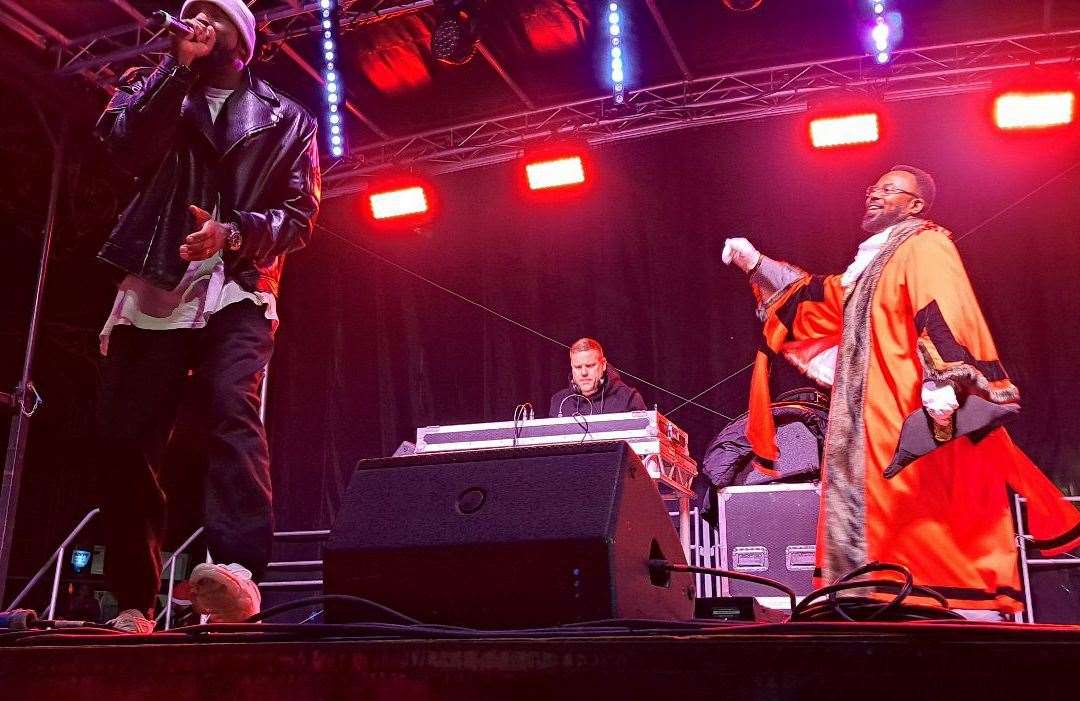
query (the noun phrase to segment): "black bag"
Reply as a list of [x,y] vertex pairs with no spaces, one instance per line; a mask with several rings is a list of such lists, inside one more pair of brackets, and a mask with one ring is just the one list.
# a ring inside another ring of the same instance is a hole
[[777,427],[776,438],[780,454],[776,461],[768,466],[779,474],[770,476],[754,469],[752,449],[746,435],[747,414],[738,417],[727,425],[708,446],[702,460],[701,471],[707,478],[710,485],[718,489],[730,486],[811,480],[820,476],[820,460],[824,442],[828,411],[828,399],[823,393],[811,388],[802,388],[782,394],[772,405],[773,418]]

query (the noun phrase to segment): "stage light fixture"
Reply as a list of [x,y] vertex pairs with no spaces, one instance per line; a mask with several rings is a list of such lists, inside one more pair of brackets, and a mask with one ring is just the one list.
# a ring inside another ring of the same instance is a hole
[[324,30],[322,46],[324,60],[323,73],[326,108],[325,118],[328,150],[331,156],[341,158],[347,151],[343,126],[338,108],[344,93],[344,86],[340,72],[337,67],[337,48],[339,17],[338,0],[320,0],[320,16]]
[[71,557],[71,561],[73,572],[76,574],[81,574],[92,561],[92,554],[90,551],[82,549],[73,549]]
[[809,128],[812,146],[817,149],[877,142],[880,137],[879,117],[877,113],[870,112],[817,118],[810,121]]
[[526,163],[525,168],[529,188],[534,191],[571,186],[584,183],[586,178],[583,160],[580,155],[568,155],[562,157],[537,160]]
[[865,43],[868,53],[873,56],[877,63],[882,64],[888,63],[892,56],[892,51],[898,43],[902,34],[902,21],[900,13],[889,9],[889,0],[867,0],[860,11],[860,26],[866,26],[866,18],[869,14],[868,31],[865,36]]
[[761,6],[764,0],[723,0],[724,6],[730,10],[737,12],[747,12],[755,9]]
[[370,193],[368,197],[371,216],[374,220],[383,221],[403,217],[422,215],[428,213],[430,208],[429,198],[427,193],[422,185],[417,184],[390,190]]
[[626,59],[624,51],[623,12],[619,2],[605,0],[608,24],[610,71],[614,104],[621,105],[625,100]]
[[875,48],[880,52],[886,51],[889,46],[889,29],[883,18],[879,18],[871,32],[871,36],[873,40]]
[[479,14],[486,0],[435,0],[435,5],[437,16],[436,24],[431,37],[431,49],[433,57],[440,62],[456,65],[463,65],[473,58],[477,51],[480,38],[479,23]]
[[1075,112],[1076,93],[1072,91],[1045,91],[1041,92],[1006,92],[997,96],[994,101],[994,117],[997,127],[1004,130],[1023,129],[1036,129],[1067,125],[1073,121]]

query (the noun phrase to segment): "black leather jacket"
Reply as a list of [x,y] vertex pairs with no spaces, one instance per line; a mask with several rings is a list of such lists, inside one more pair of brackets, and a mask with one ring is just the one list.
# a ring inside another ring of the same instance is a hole
[[156,68],[128,71],[98,122],[96,132],[120,166],[139,180],[139,189],[99,253],[99,258],[165,289],[174,289],[189,264],[178,256],[182,239],[194,230],[194,220],[187,208],[192,203],[212,213],[217,207],[219,221],[237,223],[242,236],[241,250],[223,252],[227,278],[235,280],[245,289],[277,293],[285,254],[304,246],[309,240],[318,210],[321,186],[315,120],[305,109],[248,72],[246,82],[229,97],[216,122],[212,122],[206,101],[198,93],[188,96],[196,75],[168,56]]

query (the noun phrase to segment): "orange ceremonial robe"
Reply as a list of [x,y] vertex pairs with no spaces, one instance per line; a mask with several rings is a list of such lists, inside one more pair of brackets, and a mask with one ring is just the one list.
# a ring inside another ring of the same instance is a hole
[[[882,473],[897,452],[901,426],[914,412],[922,412],[921,388],[925,379],[952,384],[962,405],[973,394],[998,404],[1018,402],[1019,394],[1006,375],[958,253],[947,231],[921,219],[902,223],[851,290],[841,286],[841,276],[813,276],[787,264],[765,259],[751,277],[764,325],[765,349],[759,354],[752,387],[748,434],[757,454],[767,461],[776,457],[767,386],[770,356],[780,354],[804,370],[812,357],[832,346],[840,346],[822,475],[822,497],[817,543],[818,583],[826,583],[868,561],[899,563],[911,569],[916,583],[933,587],[949,598],[953,607],[1019,611],[1022,597],[1008,487],[1028,498],[1029,531],[1048,556],[1080,546],[1080,514],[1012,441],[1004,428],[991,426],[981,434],[948,439],[888,480]],[[765,279],[770,265],[773,279]]]

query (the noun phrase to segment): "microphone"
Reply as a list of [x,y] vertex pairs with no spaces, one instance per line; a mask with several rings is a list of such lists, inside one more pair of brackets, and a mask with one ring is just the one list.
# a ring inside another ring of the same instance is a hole
[[171,15],[163,10],[159,10],[152,13],[148,21],[148,26],[152,29],[162,29],[169,34],[189,39],[194,36],[195,32],[191,21],[178,18]]

